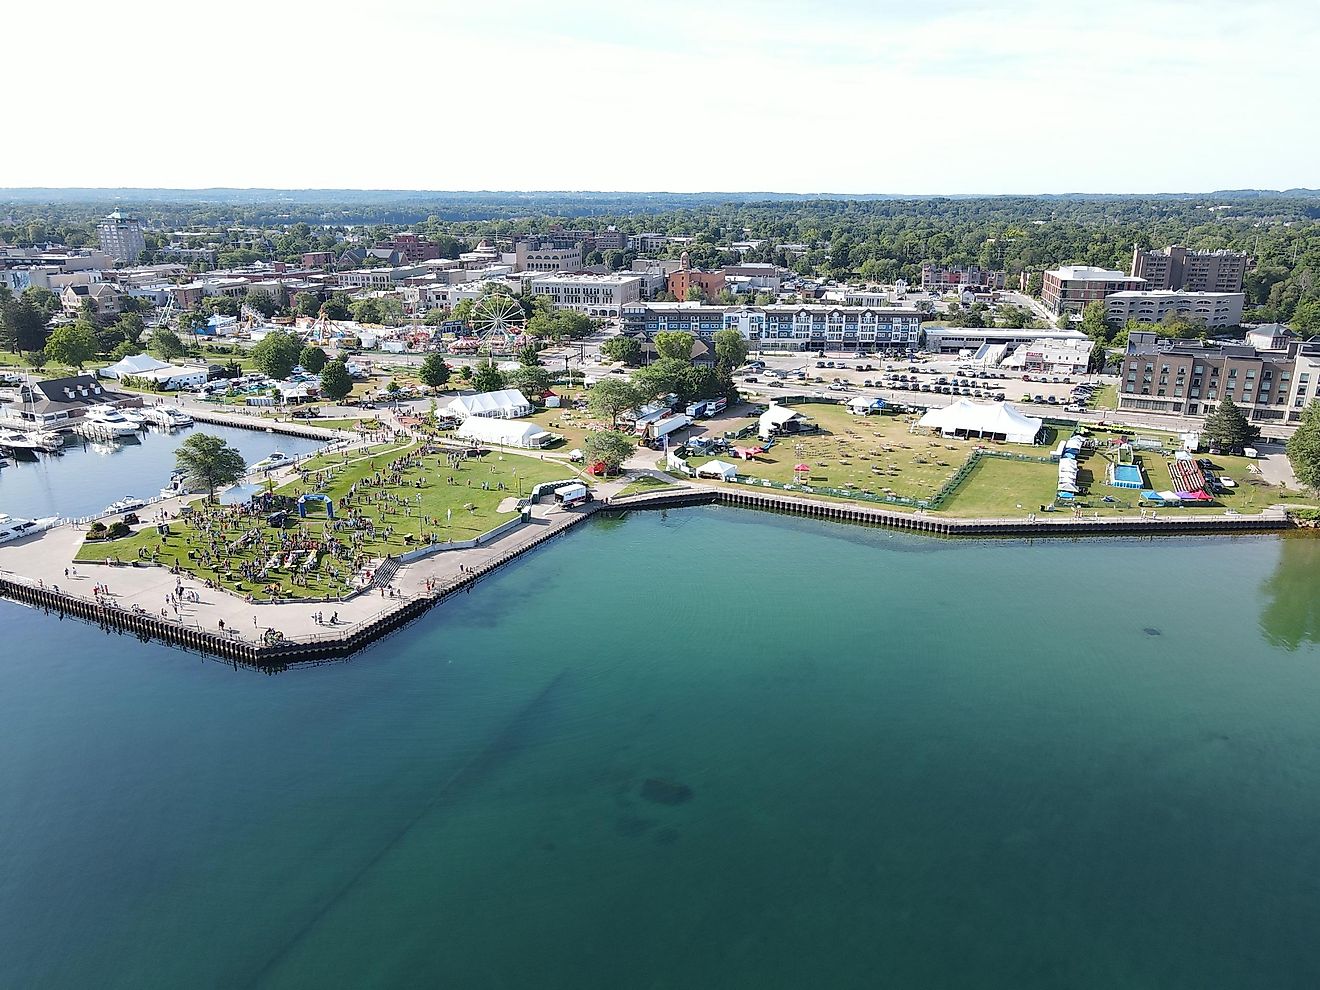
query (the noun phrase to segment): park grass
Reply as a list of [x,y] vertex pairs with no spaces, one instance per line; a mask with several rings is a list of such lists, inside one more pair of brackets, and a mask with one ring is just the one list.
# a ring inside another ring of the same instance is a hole
[[675,490],[683,488],[682,484],[664,482],[650,475],[643,475],[634,479],[617,493],[615,497],[624,497],[645,492]]
[[[402,553],[423,544],[427,539],[462,541],[473,538],[511,519],[520,484],[524,492],[542,482],[566,479],[570,472],[557,463],[493,452],[450,469],[443,454],[426,455],[420,466],[407,469],[403,486],[365,489],[369,494],[387,491],[408,499],[408,514],[399,506],[370,503],[357,505],[377,525],[376,537],[366,541],[361,550],[370,558]],[[81,549],[76,559],[87,561],[117,560],[131,562],[141,559],[139,551],[167,566],[177,562],[181,568],[237,593],[258,590],[188,559],[188,550],[200,550],[207,544],[201,533],[184,518],[171,520],[172,535],[160,538],[151,524],[121,540],[88,542]],[[275,489],[277,493],[293,496],[307,492],[325,494],[337,502],[353,484],[388,468],[391,462],[415,450],[416,444],[406,443],[348,455],[321,455],[309,461],[304,476]],[[293,574],[280,568],[271,572],[265,582],[279,586],[281,597],[330,597],[346,591],[351,569],[345,561],[323,559],[320,569],[307,577],[307,586],[293,584]],[[295,521],[295,527],[317,540],[326,534],[326,519],[318,506],[304,519]],[[225,537],[231,542],[252,528],[267,530],[263,516],[245,517]],[[235,556],[234,561],[264,559],[272,549],[265,545]],[[339,571],[337,579],[328,572],[331,566]],[[499,506],[508,499],[508,506],[502,513]],[[426,525],[424,515],[437,521]],[[446,482],[451,475],[458,484]]]
[[1094,393],[1089,403],[1089,408],[1097,410],[1117,410],[1117,384],[1107,384]]

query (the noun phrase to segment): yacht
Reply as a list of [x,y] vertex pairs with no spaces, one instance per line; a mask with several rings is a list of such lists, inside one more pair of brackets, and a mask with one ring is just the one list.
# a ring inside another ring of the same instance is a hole
[[42,445],[38,443],[34,436],[25,432],[13,430],[0,431],[0,447],[15,453],[22,452],[35,451],[43,449]]
[[150,407],[143,412],[142,417],[147,423],[168,429],[173,429],[193,425],[193,418],[182,410],[174,406],[164,405]]
[[54,516],[34,520],[15,517],[0,513],[0,544],[6,543],[45,531],[55,525],[60,517]]
[[290,465],[296,462],[294,458],[282,452],[277,451],[251,465],[251,470],[268,471]]
[[142,508],[146,505],[145,501],[129,494],[106,507],[102,514],[107,515],[133,511]]
[[78,432],[91,436],[125,437],[135,435],[139,429],[139,425],[135,424],[120,411],[112,406],[102,404],[89,407],[83,416],[74,427]]
[[184,495],[191,494],[191,490],[182,473],[176,472],[171,475],[170,483],[160,490],[160,495],[164,498],[171,498]]
[[64,446],[65,438],[60,432],[52,430],[38,430],[28,434],[38,447],[48,453],[61,453]]

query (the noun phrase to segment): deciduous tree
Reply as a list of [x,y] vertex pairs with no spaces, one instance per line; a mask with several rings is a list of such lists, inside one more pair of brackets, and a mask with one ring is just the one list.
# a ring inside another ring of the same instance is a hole
[[175,450],[176,468],[191,487],[206,489],[209,501],[214,501],[216,488],[234,483],[242,477],[247,468],[241,453],[220,438],[206,433],[193,433]]
[[348,372],[344,360],[335,360],[327,363],[320,373],[320,390],[323,397],[332,401],[339,401],[346,397],[352,390],[352,380]]

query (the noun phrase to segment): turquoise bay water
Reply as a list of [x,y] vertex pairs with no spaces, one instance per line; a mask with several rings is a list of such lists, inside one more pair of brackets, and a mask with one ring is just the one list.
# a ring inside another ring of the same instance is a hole
[[0,511],[16,517],[37,518],[54,514],[74,518],[97,513],[126,494],[149,499],[169,483],[174,467],[174,451],[194,431],[219,436],[240,451],[249,465],[278,450],[295,457],[322,447],[321,441],[201,423],[197,426],[172,432],[150,429],[123,443],[90,443],[76,437],[70,440],[61,456],[38,455],[10,456],[8,466],[0,469]]
[[1070,987],[1312,987],[1320,983],[1320,598],[1313,588],[1320,542],[1291,539],[958,543],[712,508],[596,521],[518,563],[350,662],[266,676],[0,602],[0,626],[11,645],[0,665],[0,985],[19,987]]

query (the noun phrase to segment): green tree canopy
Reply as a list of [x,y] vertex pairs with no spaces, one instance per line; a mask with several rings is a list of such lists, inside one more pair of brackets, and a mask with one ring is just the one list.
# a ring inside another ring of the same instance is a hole
[[496,391],[506,386],[504,376],[489,358],[483,358],[475,367],[472,377],[473,387],[479,392]]
[[1240,409],[1229,396],[1225,396],[1213,412],[1206,417],[1202,433],[1209,445],[1231,452],[1239,452],[1255,440],[1259,431],[1250,424]]
[[433,388],[441,388],[447,384],[450,378],[451,370],[440,354],[428,354],[424,359],[420,368],[419,377],[423,384]]
[[10,295],[6,301],[0,303],[0,342],[13,352],[41,349],[46,341],[50,315],[29,293],[30,289],[17,299]]
[[246,470],[246,465],[240,452],[218,437],[204,433],[193,433],[176,449],[175,458],[176,470],[183,474],[185,480],[192,488],[204,488],[208,494],[208,501],[214,501],[216,488],[234,483],[242,477]]
[[654,347],[661,358],[668,358],[687,362],[691,360],[693,343],[695,339],[692,333],[681,331],[662,331],[655,334],[654,339]]
[[81,319],[74,323],[62,325],[51,331],[46,341],[44,350],[48,358],[55,363],[79,369],[96,356],[98,344],[95,329],[89,324]]
[[615,376],[601,378],[590,390],[587,396],[588,408],[593,416],[603,419],[609,419],[611,428],[617,427],[619,415],[643,405],[646,400],[642,392],[634,383]]
[[1087,304],[1082,313],[1081,331],[1094,340],[1107,343],[1113,337],[1114,329],[1108,322],[1106,309],[1103,302],[1097,300]]
[[276,314],[279,310],[279,304],[271,294],[263,290],[249,289],[244,298],[244,304],[268,319]]
[[662,357],[647,366],[637,370],[632,374],[632,379],[647,401],[672,393],[680,392],[684,374],[691,365],[688,361]]
[[251,354],[255,367],[273,379],[282,380],[287,378],[298,363],[302,348],[301,340],[294,334],[286,330],[271,330],[252,349]]
[[636,337],[623,335],[619,335],[610,338],[603,343],[600,348],[601,354],[609,360],[622,362],[630,366],[635,366],[640,363],[642,356],[642,345]]
[[1320,491],[1320,401],[1312,401],[1306,408],[1297,429],[1287,442],[1286,447],[1287,454],[1298,479],[1310,489]]
[[717,330],[713,337],[714,349],[718,363],[731,370],[740,367],[746,359],[749,351],[748,343],[739,331],[732,328]]
[[183,356],[186,352],[186,348],[182,341],[176,333],[166,327],[158,327],[152,333],[149,339],[149,349],[157,354],[166,361]]
[[293,308],[298,315],[313,318],[318,317],[321,306],[321,299],[316,293],[304,291],[295,294],[293,298]]
[[541,366],[520,365],[518,369],[506,374],[506,386],[520,389],[526,396],[543,395],[551,389],[551,380],[549,372]]
[[348,396],[352,389],[352,380],[343,360],[337,359],[326,364],[320,374],[320,390],[323,397],[332,401],[338,401]]
[[582,445],[588,462],[604,462],[607,474],[616,474],[621,465],[636,449],[636,441],[628,434],[615,430],[598,430],[589,434]]
[[298,362],[306,371],[312,374],[319,374],[327,364],[328,359],[324,350],[318,346],[308,345],[301,349]]

